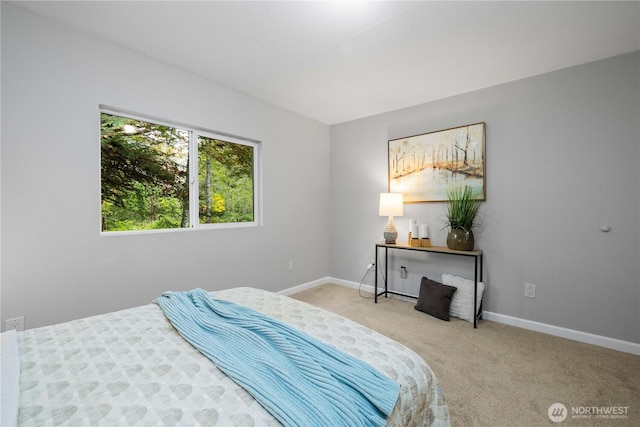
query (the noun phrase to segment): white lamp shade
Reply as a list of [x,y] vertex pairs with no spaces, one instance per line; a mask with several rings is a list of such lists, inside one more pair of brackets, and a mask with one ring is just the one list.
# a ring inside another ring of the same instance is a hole
[[380,193],[379,214],[381,216],[403,216],[403,193]]

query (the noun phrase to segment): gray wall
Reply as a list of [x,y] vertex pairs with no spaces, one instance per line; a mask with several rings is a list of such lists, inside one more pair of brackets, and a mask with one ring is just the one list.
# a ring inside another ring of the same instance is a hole
[[[2,253],[2,319],[26,315],[26,327],[34,327],[147,303],[165,290],[200,287],[213,290],[245,285],[276,291],[328,276],[329,127],[79,32],[2,2]],[[213,130],[263,141],[264,227],[254,228],[180,232],[114,237],[100,237],[100,198],[99,103]],[[295,271],[288,272],[288,260],[294,261]]]
[[[477,247],[485,251],[484,274],[488,286],[484,310],[636,343],[640,342],[640,171],[640,56],[637,52],[376,116],[331,126],[331,276],[358,283],[374,255],[373,242],[381,240],[385,219],[377,216],[378,193],[387,191],[387,140],[482,121],[486,122],[487,201],[481,208],[481,225],[476,231]],[[427,258],[413,255],[406,257],[395,256],[390,263],[392,287],[416,294],[421,275],[437,278],[444,270],[471,277],[470,265],[442,257]],[[407,218],[416,218],[434,231],[434,244],[445,245],[446,233],[442,228],[443,203],[405,204],[405,217],[396,219],[401,239],[406,241]],[[537,299],[524,299],[524,282],[537,284]],[[397,270],[401,264],[409,267],[409,279],[400,279]],[[600,232],[602,224],[612,227],[609,233]],[[374,283],[370,274],[364,284]]]

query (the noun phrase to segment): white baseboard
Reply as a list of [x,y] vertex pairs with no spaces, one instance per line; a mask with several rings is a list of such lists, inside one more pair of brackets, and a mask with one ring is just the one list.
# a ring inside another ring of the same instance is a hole
[[325,277],[290,288],[285,289],[276,293],[288,296],[298,292],[299,292],[313,288],[317,286],[329,283],[334,283],[330,277]]
[[486,311],[483,311],[483,319],[489,320],[525,329],[582,342],[637,355],[640,355],[640,344],[630,342],[570,329],[552,325],[495,313]]
[[[640,355],[640,344],[588,333],[533,321],[495,313],[487,311],[483,311],[483,319],[538,332],[569,339],[576,341],[599,346],[637,355]],[[327,276],[327,277],[316,280],[278,292],[280,294],[289,295],[324,284],[331,283],[355,289],[361,289],[367,292],[374,293],[374,287],[370,285],[361,285],[356,282],[348,281]],[[393,298],[406,299],[402,297],[394,295]]]
[[335,278],[327,276],[323,278],[319,279],[277,292],[279,294],[285,295],[289,295],[309,289],[313,288],[317,286],[330,283],[339,285],[355,289],[359,288],[367,292],[374,293],[374,286],[368,285],[361,285],[358,283]]

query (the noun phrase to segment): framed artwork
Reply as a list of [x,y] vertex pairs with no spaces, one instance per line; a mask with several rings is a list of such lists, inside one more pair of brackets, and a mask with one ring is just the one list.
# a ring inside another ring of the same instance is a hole
[[481,200],[485,200],[485,123],[483,122],[388,141],[388,170],[389,192],[403,192],[405,203],[420,202],[436,202],[447,201],[447,192],[451,187],[462,186],[469,186],[481,192]]

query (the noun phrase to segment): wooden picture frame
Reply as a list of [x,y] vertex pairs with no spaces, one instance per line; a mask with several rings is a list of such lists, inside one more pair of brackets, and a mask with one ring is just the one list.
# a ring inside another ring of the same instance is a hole
[[485,123],[481,122],[448,129],[395,139],[388,141],[388,181],[389,192],[403,192],[405,203],[447,201],[447,191],[452,187],[465,185],[481,191],[480,200],[486,200],[485,173]]

